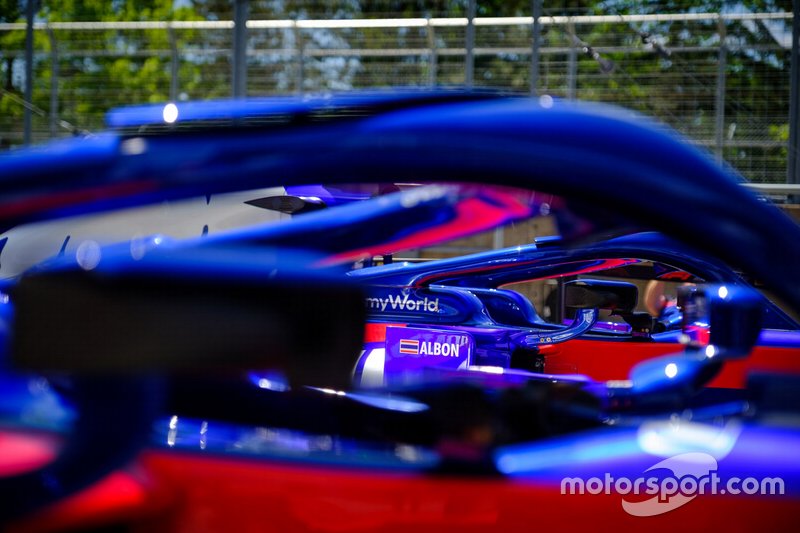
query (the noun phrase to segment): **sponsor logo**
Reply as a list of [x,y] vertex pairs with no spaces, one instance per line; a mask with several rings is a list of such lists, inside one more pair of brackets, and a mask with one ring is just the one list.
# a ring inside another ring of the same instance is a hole
[[459,357],[460,344],[456,343],[443,343],[431,341],[423,341],[407,339],[401,339],[399,342],[399,353],[404,354],[431,356],[454,357]]
[[404,295],[389,295],[385,298],[379,297],[370,297],[366,298],[366,306],[368,310],[384,312],[388,309],[412,312],[418,312],[439,313],[439,298],[434,299],[426,297],[422,299],[417,298],[413,298],[408,294]]
[[385,370],[387,375],[395,374],[400,375],[408,371],[414,371],[430,366],[455,369],[468,365],[471,360],[475,342],[468,333],[425,328],[405,327],[387,327],[385,345],[386,349]]

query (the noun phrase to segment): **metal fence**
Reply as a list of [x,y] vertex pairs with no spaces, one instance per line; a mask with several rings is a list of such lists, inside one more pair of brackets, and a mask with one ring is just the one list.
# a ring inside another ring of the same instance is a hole
[[[245,31],[244,92],[250,96],[394,86],[468,85],[614,103],[654,116],[725,159],[755,183],[785,183],[790,95],[791,13],[693,13],[627,16],[552,16],[530,17],[315,19],[260,19],[252,12]],[[133,103],[223,97],[233,94],[235,23],[231,20],[158,22],[66,22],[34,25],[33,94],[30,103],[22,98],[25,24],[0,24],[0,75],[0,149],[21,144],[24,138],[22,114],[25,105],[32,111],[32,141],[102,129],[104,113],[111,107]]]

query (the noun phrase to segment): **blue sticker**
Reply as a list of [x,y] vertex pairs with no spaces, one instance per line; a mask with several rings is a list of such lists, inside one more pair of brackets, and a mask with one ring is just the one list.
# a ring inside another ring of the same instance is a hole
[[447,331],[431,329],[398,327],[387,327],[386,332],[385,374],[396,373],[434,366],[456,369],[465,367],[471,363],[475,344],[474,340],[470,334],[463,332]]

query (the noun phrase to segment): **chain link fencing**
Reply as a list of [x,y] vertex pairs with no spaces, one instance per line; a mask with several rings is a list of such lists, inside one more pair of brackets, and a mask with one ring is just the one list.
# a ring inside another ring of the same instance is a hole
[[[734,166],[751,181],[761,183],[786,182],[792,13],[692,13],[649,15],[551,15],[546,10],[538,22],[542,38],[534,44],[533,16],[449,18],[444,9],[426,13],[425,17],[405,16],[397,18],[386,12],[379,18],[335,18],[341,13],[292,12],[283,17],[260,2],[252,2],[246,32],[246,92],[248,96],[313,93],[379,87],[468,85],[563,98],[606,102],[633,109],[668,124]],[[0,24],[0,150],[23,143],[23,110],[27,105],[32,113],[33,142],[102,130],[104,113],[111,108],[134,103],[220,98],[232,95],[234,25],[232,12],[227,19],[165,22],[92,22],[37,23],[34,27],[33,97],[30,103],[21,97],[24,84],[25,24]],[[538,66],[536,77],[530,71],[535,56]]]

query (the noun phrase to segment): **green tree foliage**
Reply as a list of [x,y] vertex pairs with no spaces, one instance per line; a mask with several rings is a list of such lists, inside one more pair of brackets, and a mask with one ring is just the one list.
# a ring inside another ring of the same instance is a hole
[[[32,105],[39,119],[34,125],[38,138],[46,136],[49,115],[56,113],[61,127],[59,133],[64,134],[78,130],[95,130],[102,127],[104,114],[109,108],[136,102],[157,102],[169,100],[171,78],[171,45],[169,33],[162,30],[123,30],[115,31],[86,29],[74,30],[57,29],[50,32],[35,31],[34,88]],[[200,17],[185,3],[179,1],[177,8],[172,0],[47,0],[40,2],[36,22],[100,22],[196,20]],[[0,56],[3,60],[4,88],[8,91],[0,101],[0,138],[20,135],[18,118],[23,112],[24,104],[20,99],[23,81],[14,66],[15,62],[21,63],[25,34],[24,30],[0,33]],[[200,81],[200,65],[187,61],[181,61],[179,77],[183,91],[192,91]],[[24,1],[0,0],[0,21],[24,22]],[[51,87],[54,45],[58,60],[58,108],[51,109]],[[194,37],[191,29],[173,33],[180,50],[181,40]]]
[[[133,102],[160,102],[169,100],[171,77],[171,45],[169,32],[161,30],[59,30],[54,32],[60,59],[59,91],[68,94],[84,94],[94,90],[101,98],[81,98],[61,110],[61,116],[86,128],[93,129],[100,127],[102,114],[112,106],[129,104]],[[49,22],[98,21],[102,22],[194,20],[200,19],[189,6],[175,7],[172,0],[70,0],[56,1],[46,1],[39,15]],[[181,62],[180,78],[187,90],[197,83],[199,67],[189,62]],[[189,32],[174,33],[176,39],[192,37]],[[90,116],[90,124],[84,121]]]
[[[788,130],[789,85],[788,80],[788,43],[780,43],[781,38],[791,35],[791,20],[721,22],[711,20],[691,22],[666,22],[628,25],[638,35],[643,45],[637,59],[631,55],[610,55],[618,66],[611,79],[624,77],[620,100],[646,104],[640,110],[660,117],[694,139],[714,139],[717,113],[721,112],[724,118],[724,156],[753,180],[785,180],[785,148],[769,143],[780,140],[773,132]],[[727,13],[770,12],[792,12],[791,0],[756,0],[734,3],[718,0],[699,2],[669,0],[636,5],[618,0],[606,0],[595,5],[597,12],[605,14],[679,12]],[[722,68],[725,82],[724,107],[720,110],[716,106],[717,76]],[[605,28],[598,25],[586,39],[596,40]],[[637,98],[641,86],[648,86],[648,98]],[[664,82],[657,84],[646,83],[654,75]],[[647,53],[656,60],[648,64],[645,60]],[[721,44],[726,48],[720,55]]]
[[[0,0],[0,23],[10,23],[17,22],[22,16],[22,12],[23,6],[19,0]],[[2,86],[5,90],[10,91],[14,90],[12,72],[13,74],[14,57],[10,55],[4,55],[3,60],[2,72],[3,76]],[[8,50],[19,47],[15,41],[19,39],[19,35],[10,33],[0,36],[0,50]]]
[[[24,65],[25,31],[12,31],[0,33],[0,90],[0,149],[4,149],[14,143],[13,138],[22,138],[22,127],[24,79],[20,74],[20,67]],[[24,0],[0,0],[0,23],[15,23],[24,22],[25,10],[26,6]]]
[[[769,178],[763,164],[780,169],[786,151],[778,144],[787,128],[789,50],[777,42],[792,29],[790,20],[727,21],[721,29],[715,19],[684,22],[621,22],[543,25],[538,91],[558,96],[617,103],[659,118],[691,136],[713,146],[717,131],[717,78],[722,68],[726,84],[724,114],[725,156],[753,177]],[[204,99],[231,95],[232,30],[227,29],[121,30],[61,29],[36,32],[34,105],[46,116],[36,115],[40,140],[48,136],[46,115],[52,113],[80,128],[94,130],[102,126],[102,115],[111,107],[141,102],[162,102],[171,98],[173,45],[179,52],[177,98]],[[248,29],[248,95],[258,95],[404,85],[453,85],[465,82],[465,27],[429,27],[306,29]],[[40,0],[37,22],[205,20],[228,21],[234,19],[233,0]],[[334,3],[321,0],[249,0],[250,20],[464,17],[469,0],[346,0]],[[531,27],[527,25],[475,26],[477,52],[474,59],[474,85],[529,92]],[[643,0],[543,0],[544,16],[792,11],[792,0]],[[0,139],[20,138],[24,30],[0,31],[0,102]],[[529,16],[533,7],[531,0],[476,0],[476,17]],[[25,0],[0,0],[0,22],[22,22]],[[58,105],[50,109],[52,51],[58,52]]]

